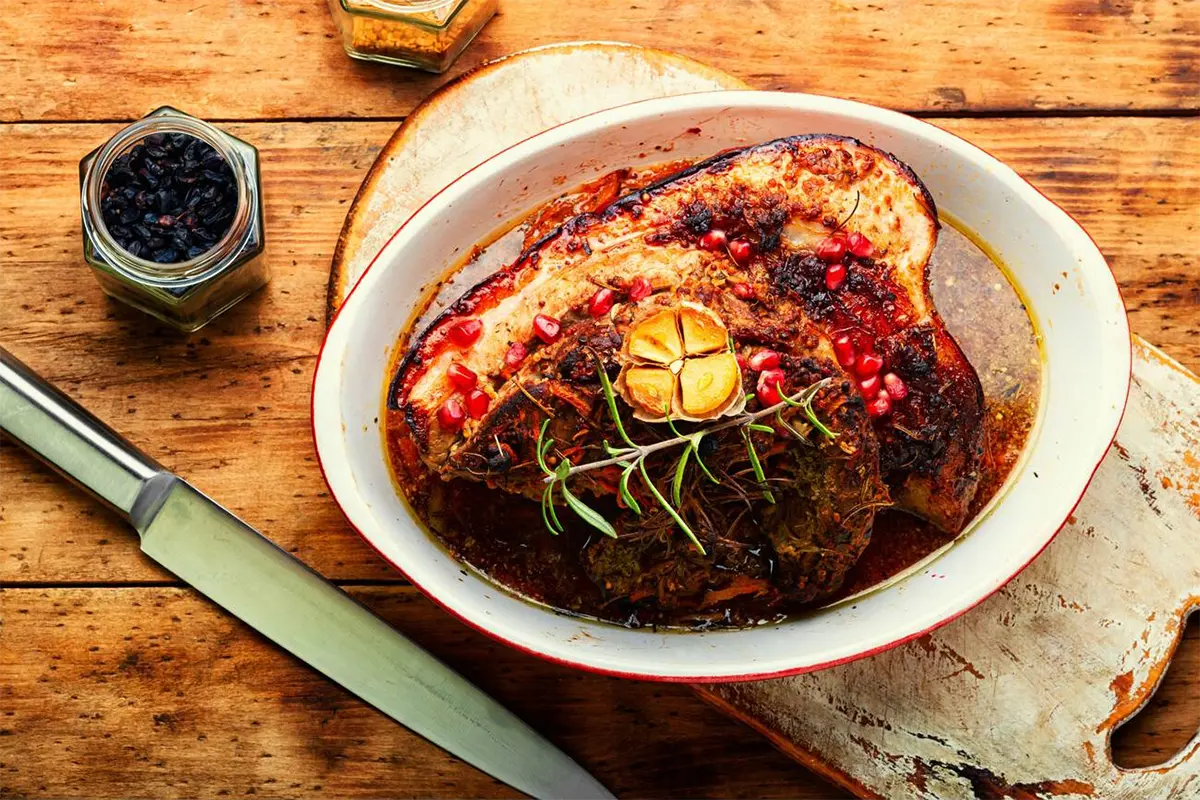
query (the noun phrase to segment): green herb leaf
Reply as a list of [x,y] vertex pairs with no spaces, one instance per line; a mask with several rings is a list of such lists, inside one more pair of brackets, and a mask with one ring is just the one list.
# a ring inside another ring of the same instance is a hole
[[684,449],[677,463],[672,484],[672,494],[675,505],[682,506],[681,493],[682,484],[685,474],[688,461],[692,451],[692,445],[689,443]]
[[636,452],[636,448],[615,448],[606,440],[601,444],[604,451],[608,456],[615,457],[631,453]]
[[755,478],[762,488],[764,497],[769,503],[774,504],[775,499],[773,494],[766,484],[766,476],[759,457],[748,432],[742,427],[742,435],[746,445],[747,452]]
[[561,494],[569,507],[582,519],[590,525],[611,538],[617,538],[617,533],[614,527],[597,512],[569,491],[565,483],[560,481]]
[[546,527],[554,536],[564,531],[556,515],[553,504],[552,493],[554,485],[552,482],[546,488],[542,497],[541,507],[543,520]]
[[596,356],[597,368],[603,392],[610,414],[618,433],[623,441],[632,448],[638,447],[629,437],[622,423],[616,401],[616,397],[610,380],[598,356]]
[[774,434],[775,432],[774,428],[769,426],[757,423],[750,423],[745,426],[749,429],[760,432]]
[[619,481],[619,492],[621,497],[628,508],[636,514],[640,516],[642,511],[640,506],[629,490],[628,483],[633,472],[636,467],[636,463],[631,462],[623,471]]
[[799,432],[799,431],[784,419],[782,415],[782,408],[776,411],[775,416],[776,422],[782,427],[798,439],[805,441],[807,441],[807,437]]
[[540,429],[535,447],[537,461],[540,468],[546,475],[554,475],[554,471],[549,468],[545,460],[545,455],[554,442],[553,438],[546,441],[545,437],[550,421],[548,417],[542,424]]
[[691,437],[692,448],[695,454],[696,461],[703,473],[712,483],[719,484],[720,482],[709,470],[702,460],[699,451],[701,441],[705,432],[698,432]]
[[666,418],[666,423],[673,434],[678,438],[684,438],[682,434],[679,432],[670,416],[670,406],[669,402],[666,406],[664,414]]
[[638,460],[638,465],[640,474],[645,485],[660,505],[683,531],[688,537],[701,555],[706,555],[706,551],[691,529],[679,514],[667,501],[651,480],[646,470],[644,460]]
[[569,476],[571,467],[572,466],[569,460],[564,458],[562,462],[559,463],[554,473],[555,479],[560,482],[565,480]]

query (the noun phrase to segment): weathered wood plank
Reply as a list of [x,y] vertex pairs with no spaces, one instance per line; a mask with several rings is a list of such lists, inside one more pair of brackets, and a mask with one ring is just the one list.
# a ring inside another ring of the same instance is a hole
[[40,0],[0,19],[0,120],[132,119],[167,101],[221,120],[404,115],[438,84],[480,63],[527,47],[574,39],[621,40],[678,51],[748,80],[754,86],[841,95],[907,110],[1158,109],[1197,108],[1200,103],[1200,10],[1192,0],[1033,0],[1002,2],[972,0],[875,3],[863,0],[824,3],[766,0],[713,3],[703,0],[639,3],[576,3],[564,14],[560,0],[504,0],[502,10],[447,77],[438,77],[353,62],[344,55],[324,3],[317,0],[249,0],[200,4],[139,0],[81,3],[70,0]]
[[[167,588],[5,590],[0,593],[5,645],[0,652],[0,736],[5,737],[0,769],[0,797],[207,797],[255,794],[261,797],[514,797],[511,791],[370,709],[188,590]],[[696,701],[686,686],[646,684],[602,677],[552,665],[500,645],[451,619],[409,587],[378,587],[353,589],[354,595],[493,695],[583,764],[621,797],[844,797],[773,749],[751,731]]]
[[[308,422],[311,377],[322,334],[327,268],[346,206],[393,123],[230,124],[230,130],[258,144],[263,156],[269,246],[275,278],[268,288],[194,336],[178,335],[104,297],[80,257],[76,160],[117,128],[112,125],[25,125],[0,127],[0,341],[168,466],[179,471],[325,574],[343,580],[395,577],[349,530],[328,498],[313,455]],[[1122,284],[1134,329],[1194,369],[1200,367],[1200,263],[1200,119],[1070,119],[941,120],[937,123],[979,144],[1008,162],[1076,216],[1100,243]],[[6,443],[0,455],[0,579],[45,583],[167,579],[164,574],[137,553],[132,539],[91,500]]]

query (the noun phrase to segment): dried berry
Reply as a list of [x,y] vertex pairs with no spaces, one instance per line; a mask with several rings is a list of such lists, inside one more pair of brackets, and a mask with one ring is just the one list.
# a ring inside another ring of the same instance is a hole
[[196,258],[205,253],[228,232],[237,209],[238,198],[237,183],[232,169],[219,152],[206,142],[188,134],[149,134],[143,141],[115,159],[104,176],[101,193],[101,213],[110,234],[123,249],[131,255],[165,264]]

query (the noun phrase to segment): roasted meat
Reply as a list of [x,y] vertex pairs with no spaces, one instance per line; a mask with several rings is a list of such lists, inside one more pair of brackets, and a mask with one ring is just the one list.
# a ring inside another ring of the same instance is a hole
[[[390,407],[406,421],[395,451],[408,454],[411,468],[479,480],[505,491],[539,498],[545,482],[536,460],[539,426],[549,418],[555,456],[579,464],[604,458],[603,443],[618,441],[598,372],[616,384],[618,411],[643,442],[670,437],[664,418],[693,431],[758,410],[820,380],[829,379],[812,408],[838,438],[815,434],[799,411],[788,407],[775,426],[777,435],[749,433],[768,477],[758,481],[740,428],[728,427],[706,438],[720,482],[709,482],[694,468],[680,510],[706,547],[693,548],[643,486],[633,490],[641,516],[617,503],[617,467],[579,473],[578,489],[605,503],[619,537],[592,545],[582,557],[596,581],[615,593],[704,606],[738,593],[775,593],[793,599],[814,600],[835,590],[868,541],[874,511],[892,496],[900,506],[950,531],[962,527],[979,477],[982,392],[974,371],[942,323],[929,297],[926,270],[939,228],[932,199],[911,171],[889,155],[848,138],[821,135],[788,138],[715,157],[615,201],[596,213],[574,216],[525,251],[516,262],[469,290],[411,343],[391,386]],[[674,461],[665,455],[646,459],[653,482],[665,490]],[[464,381],[447,378],[452,368],[475,378],[463,404]],[[764,351],[778,355],[769,368],[754,368]]]

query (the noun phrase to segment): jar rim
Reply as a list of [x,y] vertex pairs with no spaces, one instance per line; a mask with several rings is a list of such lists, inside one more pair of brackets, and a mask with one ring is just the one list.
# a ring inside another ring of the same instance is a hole
[[[164,107],[133,123],[117,133],[102,146],[89,166],[83,184],[81,202],[104,251],[114,267],[138,280],[160,286],[172,286],[202,279],[224,267],[223,262],[238,249],[249,230],[255,213],[254,196],[248,185],[244,160],[232,146],[227,135],[215,126],[179,111]],[[114,160],[150,135],[156,133],[180,133],[192,136],[212,146],[231,167],[238,193],[237,207],[227,232],[205,252],[185,261],[163,264],[133,255],[118,243],[109,230],[100,210],[104,179]]]
[[339,0],[340,6],[349,13],[376,12],[383,14],[397,14],[402,15],[422,13],[450,8],[456,13],[461,6],[465,5],[468,0]]

